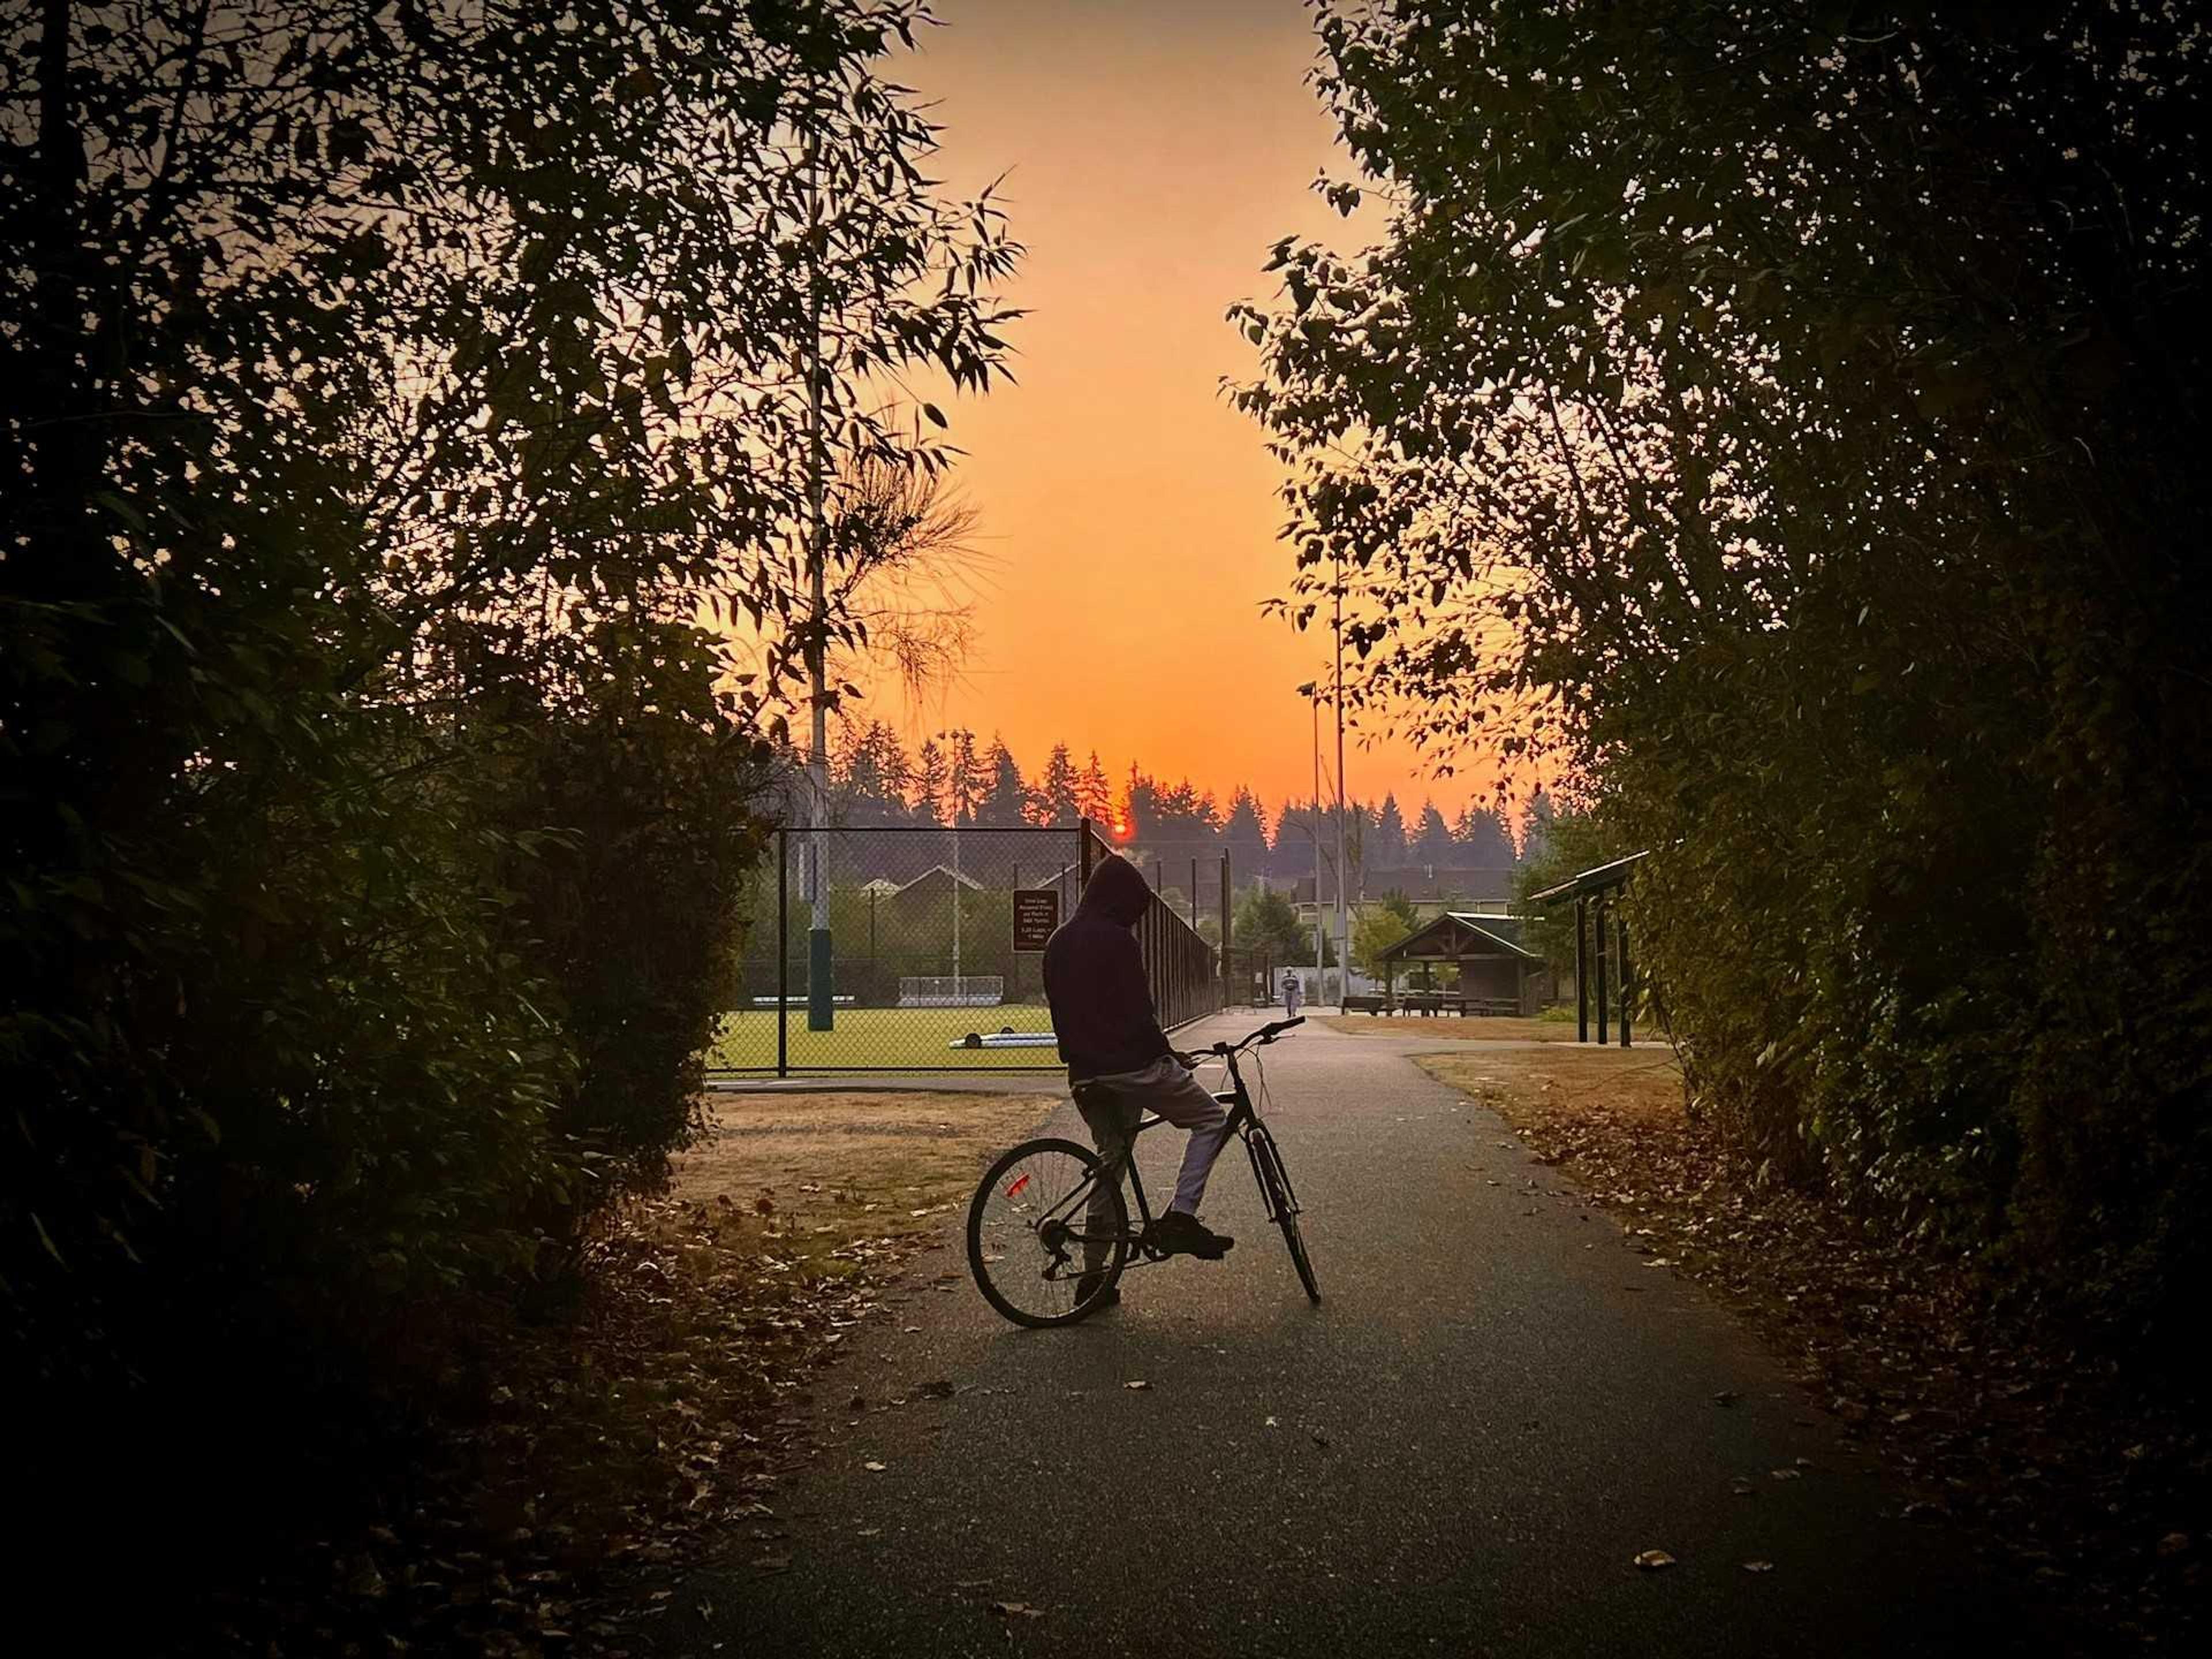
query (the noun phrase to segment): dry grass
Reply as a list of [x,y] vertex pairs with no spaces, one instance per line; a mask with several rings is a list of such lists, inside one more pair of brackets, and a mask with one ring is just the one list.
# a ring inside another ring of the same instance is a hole
[[899,1243],[936,1234],[962,1208],[990,1157],[1029,1133],[1049,1109],[1049,1097],[1027,1094],[851,1093],[720,1095],[710,1109],[708,1134],[677,1162],[672,1188],[676,1200],[722,1212],[722,1248],[738,1249],[775,1244],[778,1258],[803,1265],[832,1262],[838,1250],[859,1239]]
[[1321,1022],[1334,1030],[1352,1035],[1432,1037],[1451,1040],[1573,1042],[1576,1029],[1573,1022],[1510,1017],[1413,1016],[1353,1015],[1322,1017]]

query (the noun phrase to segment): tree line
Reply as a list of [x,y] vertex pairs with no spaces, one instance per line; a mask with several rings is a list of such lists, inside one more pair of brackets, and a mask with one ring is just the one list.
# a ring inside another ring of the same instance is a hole
[[[895,727],[883,720],[849,720],[835,728],[830,757],[833,821],[851,827],[902,825],[1073,828],[1086,816],[1106,835],[1137,850],[1185,859],[1228,850],[1240,878],[1311,875],[1312,828],[1317,822],[1327,866],[1334,866],[1335,813],[1333,802],[1324,801],[1317,820],[1311,805],[1285,800],[1270,814],[1250,789],[1239,784],[1224,802],[1186,778],[1171,785],[1133,762],[1127,772],[1109,775],[1094,749],[1079,767],[1068,744],[1055,743],[1041,770],[1026,774],[999,734],[982,744],[966,729],[928,735],[911,752]],[[1551,799],[1539,786],[1511,817],[1488,801],[1469,796],[1452,815],[1428,798],[1409,816],[1391,792],[1378,801],[1346,800],[1347,862],[1363,874],[1425,868],[1510,870],[1541,849],[1553,817]]]

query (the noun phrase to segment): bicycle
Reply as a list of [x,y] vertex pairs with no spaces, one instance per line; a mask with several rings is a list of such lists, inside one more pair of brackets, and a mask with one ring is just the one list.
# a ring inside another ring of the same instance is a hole
[[[1111,1161],[1073,1140],[1046,1136],[1022,1143],[1001,1155],[983,1177],[969,1206],[966,1237],[970,1271],[987,1301],[1006,1318],[1029,1328],[1074,1324],[1109,1301],[1124,1271],[1169,1259],[1149,1242],[1154,1223],[1134,1158],[1135,1137],[1166,1121],[1156,1115],[1141,1117]],[[1213,1097],[1231,1109],[1224,1129],[1243,1140],[1268,1220],[1280,1229],[1309,1301],[1318,1304],[1321,1294],[1298,1224],[1301,1208],[1273,1137],[1264,1123],[1237,1062],[1240,1053],[1268,1044],[1305,1021],[1299,1017],[1271,1023],[1233,1043],[1218,1041],[1206,1052],[1224,1060],[1231,1088]],[[1123,1174],[1135,1199],[1143,1225],[1132,1231],[1122,1189]],[[1254,1067],[1265,1093],[1264,1070],[1255,1058]]]

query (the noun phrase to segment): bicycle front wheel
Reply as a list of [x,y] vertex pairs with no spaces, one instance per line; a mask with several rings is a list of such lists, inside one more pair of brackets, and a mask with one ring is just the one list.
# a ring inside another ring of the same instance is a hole
[[1039,1139],[1013,1147],[993,1164],[974,1194],[968,1221],[967,1244],[971,1273],[987,1301],[1007,1319],[1026,1327],[1044,1328],[1076,1322],[1103,1304],[1120,1278],[1129,1249],[1126,1207],[1118,1180],[1104,1177],[1094,1151],[1066,1139]]
[[1262,1124],[1255,1127],[1247,1143],[1269,1219],[1279,1227],[1299,1279],[1310,1303],[1317,1304],[1321,1299],[1316,1276],[1299,1224],[1299,1207],[1276,1143]]

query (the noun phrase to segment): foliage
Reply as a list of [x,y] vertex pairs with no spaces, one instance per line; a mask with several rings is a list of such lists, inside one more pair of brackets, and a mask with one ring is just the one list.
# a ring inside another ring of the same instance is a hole
[[[818,319],[830,366],[815,387],[838,465],[932,468],[941,456],[865,408],[854,377],[926,362],[967,388],[988,384],[1003,351],[993,289],[1016,255],[990,205],[943,202],[919,168],[933,130],[878,67],[921,15],[903,0],[731,9],[640,0],[570,13],[507,4],[142,1],[95,9],[58,3],[8,14],[0,181],[0,419],[10,438],[0,586],[0,856],[11,902],[0,915],[0,1081],[14,1145],[0,1165],[0,1301],[18,1373],[89,1380],[88,1414],[139,1384],[144,1443],[176,1421],[214,1447],[229,1429],[350,1428],[319,1389],[331,1379],[460,1365],[467,1321],[501,1304],[619,1182],[650,1182],[685,1130],[696,1053],[704,1043],[807,612],[789,532],[805,520],[809,388],[794,368]],[[732,681],[719,640],[732,622],[775,642],[753,674]],[[823,630],[857,647],[865,623],[831,610]]]
[[2016,8],[1456,5],[1323,6],[1317,84],[1364,177],[1322,186],[1339,206],[1380,197],[1388,233],[1359,258],[1292,239],[1275,249],[1285,302],[1231,313],[1261,351],[1265,377],[1236,392],[1289,465],[1293,619],[1312,621],[1344,573],[1357,697],[1447,750],[1482,738],[1510,763],[1546,758],[1602,786],[1617,845],[1655,849],[1630,898],[1642,966],[1663,995],[1701,1106],[1772,1166],[1824,1179],[1912,1225],[2008,1252],[2022,1285],[2166,1334],[2207,1260],[2212,1081],[2212,870],[2201,826],[2212,768],[2205,664],[2205,210],[2202,19],[2141,0]]
[[[1302,924],[1289,898],[1283,893],[1259,884],[1244,889],[1236,902],[1232,916],[1233,946],[1285,967],[1312,960],[1316,948],[1312,928]],[[1334,965],[1334,940],[1323,938],[1325,965]]]
[[1360,912],[1355,923],[1352,942],[1352,962],[1362,972],[1378,980],[1384,977],[1383,952],[1409,936],[1414,929],[1413,920],[1399,908],[1388,903]]

